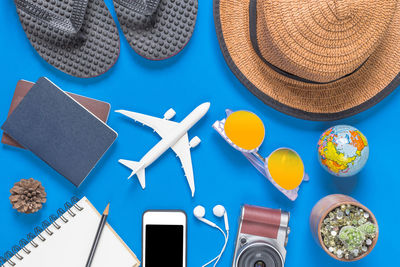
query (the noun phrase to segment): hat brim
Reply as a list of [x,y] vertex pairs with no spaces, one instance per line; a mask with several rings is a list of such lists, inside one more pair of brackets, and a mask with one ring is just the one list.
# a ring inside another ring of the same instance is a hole
[[375,105],[397,88],[400,83],[400,7],[396,10],[392,23],[380,45],[361,68],[351,75],[340,80],[327,84],[313,84],[292,79],[276,72],[272,69],[260,58],[253,48],[250,38],[249,0],[214,0],[214,15],[216,31],[221,49],[227,64],[235,75],[252,93],[266,104],[281,112],[301,119],[321,121],[336,120],[351,116],[361,112]]

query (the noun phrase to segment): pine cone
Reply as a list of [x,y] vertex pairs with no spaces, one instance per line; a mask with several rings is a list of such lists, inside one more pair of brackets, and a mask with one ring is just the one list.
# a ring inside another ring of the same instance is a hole
[[44,188],[40,182],[31,178],[29,179],[24,179],[14,184],[14,187],[10,190],[11,194],[9,198],[12,205],[14,209],[15,209],[19,212],[28,214],[36,212],[42,208],[42,203],[46,203],[46,193]]

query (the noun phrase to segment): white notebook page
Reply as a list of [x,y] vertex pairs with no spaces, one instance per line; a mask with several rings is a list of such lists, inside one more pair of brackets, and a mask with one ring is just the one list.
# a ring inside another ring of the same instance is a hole
[[[54,235],[48,235],[44,230],[41,235],[47,240],[41,241],[37,236],[34,240],[39,246],[35,248],[30,244],[25,247],[32,252],[28,254],[21,250],[18,255],[24,256],[22,260],[18,260],[15,255],[11,260],[19,267],[85,267],[101,217],[101,216],[88,200],[84,196],[77,204],[84,209],[79,212],[74,206],[70,209],[76,214],[73,218],[67,211],[63,216],[69,221],[65,223],[60,218],[55,222],[62,227],[58,229],[52,225],[47,229],[52,231]],[[108,267],[112,266],[119,267],[136,267],[141,265],[135,255],[116,233],[107,223],[103,231],[92,263],[92,267]]]

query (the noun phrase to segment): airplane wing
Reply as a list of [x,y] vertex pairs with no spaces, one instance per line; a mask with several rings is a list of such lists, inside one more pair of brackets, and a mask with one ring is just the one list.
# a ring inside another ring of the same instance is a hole
[[194,196],[195,190],[194,178],[192,165],[190,148],[188,136],[186,133],[172,148],[173,150],[179,158],[182,164],[182,167],[185,173],[185,175],[192,193],[192,197]]
[[163,138],[175,128],[180,123],[175,122],[146,115],[134,112],[123,110],[118,110],[114,112],[116,112],[120,113],[132,119],[137,122],[139,122],[151,128],[158,133],[158,135],[162,138]]

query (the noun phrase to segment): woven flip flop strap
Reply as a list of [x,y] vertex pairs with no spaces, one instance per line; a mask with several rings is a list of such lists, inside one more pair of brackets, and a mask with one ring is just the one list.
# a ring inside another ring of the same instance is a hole
[[114,1],[127,8],[139,14],[146,15],[150,15],[154,14],[158,7],[159,6],[160,0],[114,0]]
[[58,29],[68,34],[75,34],[79,32],[83,24],[86,11],[88,3],[88,0],[74,0],[72,7],[72,12],[71,19],[68,19],[51,12],[40,6],[27,0],[14,0],[17,8],[34,17],[46,23],[53,28]]

